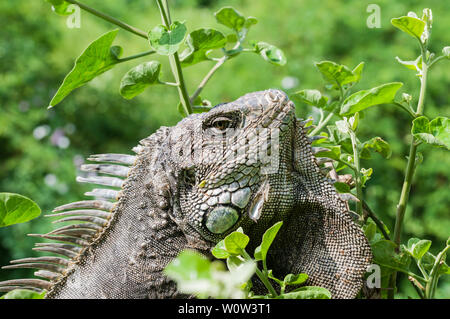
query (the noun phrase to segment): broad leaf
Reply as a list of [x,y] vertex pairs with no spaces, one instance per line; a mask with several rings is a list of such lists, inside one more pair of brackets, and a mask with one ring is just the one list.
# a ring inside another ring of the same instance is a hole
[[360,63],[353,71],[344,65],[340,65],[334,62],[330,61],[322,61],[315,64],[315,65],[321,73],[324,79],[336,87],[358,82],[360,79],[364,63]]
[[51,101],[49,108],[50,108],[61,102],[67,95],[75,89],[85,84],[101,74],[109,70],[114,67],[114,65],[120,62],[117,56],[117,46],[111,53],[111,45],[117,35],[118,29],[106,33],[90,44],[76,60],[73,68],[65,78],[62,84]]
[[377,241],[371,245],[374,258],[374,262],[382,266],[399,271],[406,272],[406,274],[409,270],[410,258],[408,254],[402,253],[398,254],[395,252],[396,244],[388,240],[382,239]]
[[402,60],[398,57],[396,57],[396,59],[399,63],[412,70],[417,71],[422,69],[422,55],[419,55],[416,60],[412,61],[404,61]]
[[394,83],[389,83],[373,88],[369,90],[364,90],[357,92],[346,98],[341,109],[340,116],[348,116],[372,106],[382,104],[390,103],[394,101],[395,96],[397,92],[403,84],[399,82],[392,82]]
[[18,194],[8,193],[0,193],[0,227],[3,227],[15,224],[26,222],[40,216],[41,210],[37,204],[30,199],[24,196]]
[[185,24],[180,22],[176,21],[171,24],[169,28],[163,25],[159,25],[152,29],[149,33],[149,38],[150,44],[155,51],[159,54],[164,55],[171,55],[178,51],[179,47],[183,42],[185,38],[187,30]]
[[328,151],[321,151],[315,154],[316,157],[325,157],[330,158],[334,160],[339,160],[341,155],[341,146],[339,145],[335,146],[332,146],[326,147],[330,150]]
[[[217,22],[237,31],[239,31],[244,27],[246,22],[246,18],[239,12],[233,8],[231,7],[223,7],[216,12],[215,15]],[[254,23],[254,20],[250,20],[253,21]]]
[[420,19],[414,17],[406,16],[402,16],[404,17],[394,18],[391,21],[392,25],[396,27],[402,31],[420,40],[421,37],[425,29],[425,22]]
[[202,28],[194,31],[189,34],[186,40],[186,43],[188,47],[180,56],[182,66],[189,66],[203,61],[208,60],[207,53],[208,51],[224,47],[226,45],[227,41],[226,37],[220,32],[214,29],[206,29]]
[[226,250],[224,240],[222,240],[218,242],[212,250],[211,253],[212,251],[213,256],[219,259],[225,259],[229,257],[230,255]]
[[63,0],[45,0],[52,5],[52,10],[56,13],[60,15],[65,16],[72,14],[75,11],[69,6],[73,6],[72,4]]
[[233,255],[240,255],[247,245],[249,241],[249,237],[241,232],[235,231],[224,238],[224,245],[226,249],[227,252]]
[[348,184],[341,182],[335,182],[334,185],[335,189],[340,193],[350,193],[350,186]]
[[159,83],[159,77],[161,66],[160,62],[156,61],[150,61],[138,65],[127,72],[124,76],[121,81],[120,88],[120,93],[123,97],[127,99],[131,99],[143,92],[148,86]]
[[384,158],[388,159],[392,156],[392,151],[390,145],[380,137],[375,137],[365,142],[361,145],[361,149],[360,156],[363,159],[369,159],[371,158],[370,153],[370,151],[374,151],[378,153],[384,157]]
[[417,238],[412,238],[410,239],[409,239],[407,247],[404,247],[407,252],[414,258],[418,260],[422,259],[422,258],[428,251],[431,246],[432,242],[429,240],[421,240]]
[[413,121],[413,125],[411,131],[414,137],[415,137],[421,141],[436,147],[442,147],[450,149],[450,122],[448,118],[444,117],[438,117],[430,121],[424,116],[422,116],[417,118]]
[[11,291],[0,297],[0,299],[42,299],[45,297],[46,291],[44,291],[41,293],[25,289],[16,289]]
[[328,97],[322,95],[320,91],[316,90],[305,89],[297,92],[292,95],[292,99],[295,100],[293,101],[298,100],[307,104],[320,108],[322,108],[326,106],[328,101]]
[[210,279],[210,270],[211,262],[206,258],[197,252],[188,250],[184,250],[177,257],[168,264],[164,270],[165,274],[171,278],[177,281],[187,281],[199,279]]
[[281,299],[331,299],[331,293],[326,289],[321,287],[311,286],[306,286],[294,290],[294,291],[280,295],[278,298]]
[[285,65],[287,61],[285,56],[282,50],[273,45],[263,42],[256,42],[258,43],[254,44],[255,52],[259,54],[263,59],[273,64],[283,66],[281,65]]
[[284,284],[287,285],[299,285],[304,283],[308,279],[308,275],[304,273],[300,273],[302,274],[293,275],[295,274],[290,274],[286,275],[283,281]]
[[269,249],[277,234],[283,223],[282,221],[276,223],[268,229],[266,231],[263,236],[261,244],[255,249],[255,259],[258,260],[265,260]]

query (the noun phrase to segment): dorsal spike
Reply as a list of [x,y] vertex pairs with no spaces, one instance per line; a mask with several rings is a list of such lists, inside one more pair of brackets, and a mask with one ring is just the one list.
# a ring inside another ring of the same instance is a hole
[[10,261],[11,264],[28,263],[43,262],[57,264],[63,266],[69,266],[70,263],[69,260],[63,258],[50,256],[45,256],[41,257],[36,257],[24,258]]
[[90,223],[83,223],[79,224],[74,224],[61,227],[54,230],[47,234],[58,234],[62,232],[63,231],[81,229],[87,229],[94,230],[95,232],[103,229],[103,227],[96,224]]
[[56,281],[60,276],[60,274],[45,270],[41,270],[34,272],[34,274],[37,277],[39,277],[50,280],[51,281]]
[[43,291],[43,290],[38,288],[27,286],[0,286],[0,292],[5,292],[5,293],[9,292],[13,290],[20,289],[24,289],[33,291],[38,293],[42,293]]
[[85,177],[77,176],[76,181],[78,182],[85,183],[89,183],[93,184],[102,185],[113,187],[121,188],[124,182],[125,181],[121,179],[116,177],[102,176],[95,176]]
[[48,290],[51,286],[51,284],[49,281],[38,279],[15,279],[13,280],[9,280],[0,282],[0,287],[9,286],[27,286],[44,289]]
[[76,221],[81,221],[93,223],[98,225],[102,227],[106,226],[108,224],[108,220],[105,219],[92,216],[72,216],[68,217],[62,218],[61,219],[53,221],[53,223],[58,223]]
[[40,246],[32,248],[33,250],[38,251],[48,252],[58,254],[72,259],[78,256],[78,253],[74,252],[70,250],[58,247],[52,246]]
[[113,175],[123,177],[127,177],[130,168],[125,166],[118,165],[102,164],[85,164],[80,166],[81,171],[94,172],[105,174]]
[[24,263],[20,264],[16,264],[4,266],[3,265],[2,269],[16,269],[27,268],[36,269],[47,270],[58,273],[63,273],[64,269],[64,268],[58,266],[53,264],[43,263]]
[[38,237],[52,240],[59,241],[76,244],[77,245],[83,246],[85,247],[89,245],[89,243],[85,240],[77,238],[66,236],[59,236],[43,234],[28,234],[28,236],[34,237]]
[[94,154],[87,158],[89,161],[102,162],[107,162],[121,164],[129,165],[133,165],[136,160],[136,156],[124,154],[115,154],[109,153],[111,154]]
[[74,211],[69,211],[53,214],[49,214],[45,215],[45,217],[49,217],[68,216],[78,215],[87,216],[91,216],[105,219],[109,219],[112,215],[113,214],[108,212],[97,210],[72,210]]
[[109,202],[100,200],[87,200],[83,201],[80,201],[71,203],[56,207],[53,211],[54,212],[64,211],[67,210],[81,208],[88,208],[104,210],[109,211],[113,208],[114,203]]
[[117,191],[109,189],[93,189],[92,191],[88,192],[85,193],[86,196],[90,196],[108,199],[112,199],[116,200],[119,198],[120,192],[121,191]]
[[50,235],[64,235],[79,238],[84,239],[89,241],[90,240],[94,237],[97,232],[96,230],[79,228],[80,229],[67,229],[65,230],[57,229],[47,234]]

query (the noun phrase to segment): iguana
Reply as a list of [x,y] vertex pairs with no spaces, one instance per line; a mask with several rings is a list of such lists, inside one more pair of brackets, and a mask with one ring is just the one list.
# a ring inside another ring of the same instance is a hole
[[84,165],[80,168],[92,174],[76,178],[80,182],[104,185],[109,188],[97,188],[84,194],[95,198],[57,207],[51,216],[60,218],[56,222],[75,222],[42,235],[29,235],[54,240],[58,243],[38,243],[35,250],[60,255],[20,259],[3,268],[36,268],[35,275],[42,279],[19,279],[0,282],[0,289],[5,292],[19,287],[47,291],[46,298],[167,298],[186,297],[176,290],[176,284],[164,275],[163,268],[184,249],[193,249],[210,256],[210,249],[226,235],[240,227],[251,238],[249,251],[258,245],[264,231],[279,220],[284,223],[270,250],[267,263],[277,276],[293,273],[306,272],[309,276],[307,284],[321,286],[330,290],[333,298],[354,298],[362,286],[364,272],[371,259],[370,247],[362,231],[352,218],[347,203],[338,196],[332,184],[323,174],[316,158],[304,122],[296,118],[294,104],[283,91],[268,90],[248,94],[232,102],[217,105],[208,112],[190,115],[173,127],[162,127],[134,148],[136,155],[110,154],[93,155],[87,159],[98,163]]

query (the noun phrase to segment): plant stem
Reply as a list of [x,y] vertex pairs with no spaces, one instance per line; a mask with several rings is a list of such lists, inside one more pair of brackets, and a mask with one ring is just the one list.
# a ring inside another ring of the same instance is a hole
[[390,240],[390,238],[386,231],[385,231],[383,222],[378,218],[365,201],[363,201],[363,210],[368,213],[367,214],[375,223],[378,228],[382,233],[385,239]]
[[148,38],[147,33],[137,28],[123,22],[115,18],[101,12],[86,5],[75,0],[65,0],[66,2],[77,5],[78,6],[82,9],[100,18],[118,26],[134,34],[146,39]]
[[350,130],[350,136],[352,144],[354,161],[355,169],[354,169],[356,180],[356,187],[357,197],[360,201],[356,203],[356,213],[360,216],[362,216],[363,210],[363,201],[362,184],[360,168],[359,152],[358,151],[356,139],[356,135],[354,131]]
[[312,136],[318,133],[331,119],[334,114],[333,112],[330,112],[327,116],[323,121],[319,122],[318,126],[312,131],[309,134],[309,136]]
[[436,259],[432,269],[430,272],[429,279],[430,279],[426,286],[425,291],[425,297],[428,298],[433,298],[435,293],[436,287],[438,282],[439,274],[439,269],[442,265],[442,260],[444,257],[448,249],[449,250],[450,249],[450,245],[447,245],[436,257]]
[[[174,77],[177,84],[177,88],[179,93],[180,100],[186,114],[188,115],[193,113],[192,106],[187,89],[185,83],[180,61],[179,59],[178,52],[176,52],[172,55],[169,55],[169,60]],[[165,26],[169,28],[171,23],[170,19],[169,10],[167,2],[165,2],[166,7],[163,5],[162,0],[156,0],[161,14],[162,20]]]
[[135,59],[145,56],[150,55],[156,52],[157,51],[151,50],[148,51],[133,55],[123,58],[119,59],[119,63],[124,62]]
[[[266,270],[265,272],[264,270],[264,275],[256,266],[255,272],[258,277],[264,285],[268,290],[272,296],[273,297],[277,297],[278,295],[276,291],[271,284],[268,279]],[[249,261],[253,261],[253,260],[249,254],[244,250],[242,250],[242,256],[243,256],[245,260]]]
[[224,57],[220,58],[210,71],[207,74],[203,79],[194,93],[190,98],[190,102],[193,103],[193,102],[199,95],[207,83],[216,71],[225,63],[228,58],[228,56],[222,56]]
[[[404,217],[408,200],[415,169],[415,162],[417,147],[414,137],[412,137],[406,171],[399,202],[397,206],[396,219],[394,231],[394,241],[397,245],[397,251],[398,251],[401,238],[401,235]],[[419,98],[417,108],[415,115],[419,116],[423,115],[424,103],[426,91],[428,64],[426,57],[426,48],[421,44],[422,62],[422,73],[420,79],[421,85]],[[396,272],[394,272],[390,279],[389,287],[394,288],[396,284]],[[393,299],[394,289],[393,289],[388,292],[388,298]]]

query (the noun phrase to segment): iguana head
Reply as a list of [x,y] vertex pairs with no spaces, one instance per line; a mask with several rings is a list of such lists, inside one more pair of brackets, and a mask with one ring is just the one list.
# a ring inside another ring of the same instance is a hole
[[166,149],[170,154],[164,154],[161,159],[168,158],[167,165],[173,174],[172,192],[178,194],[173,213],[174,217],[187,233],[197,233],[207,240],[216,242],[232,231],[241,226],[247,231],[258,223],[267,224],[276,214],[279,220],[295,203],[291,174],[293,160],[292,141],[294,136],[295,116],[295,106],[282,91],[270,90],[248,94],[233,102],[219,105],[206,113],[192,115],[179,123],[170,132]]

